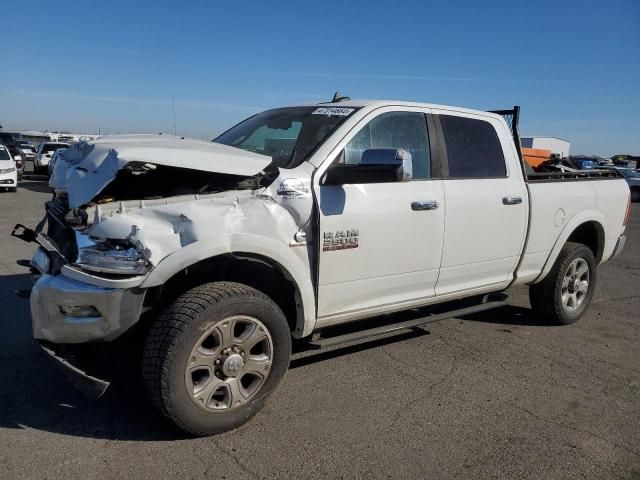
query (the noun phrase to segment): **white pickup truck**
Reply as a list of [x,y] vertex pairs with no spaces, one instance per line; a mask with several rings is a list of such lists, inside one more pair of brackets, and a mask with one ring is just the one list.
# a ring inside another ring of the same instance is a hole
[[[328,103],[274,109],[252,116],[216,138],[212,143],[164,135],[113,136],[71,146],[56,164],[50,184],[56,193],[46,205],[47,233],[43,230],[44,221],[33,230],[17,224],[12,235],[41,244],[27,265],[38,279],[30,294],[34,338],[67,370],[76,386],[97,396],[110,384],[89,370],[100,343],[116,346],[128,339],[141,348],[142,379],[153,403],[173,424],[195,435],[206,435],[237,427],[257,412],[287,372],[293,338],[306,338],[310,347],[321,348],[503,305],[500,294],[513,285],[529,284],[532,308],[548,321],[566,324],[578,321],[593,297],[598,266],[622,250],[630,197],[626,181],[613,171],[536,175],[521,160],[517,130],[518,109],[494,113],[421,103],[338,100]],[[380,315],[439,303],[438,313],[396,323],[380,323]],[[351,333],[327,336],[327,327],[354,321]]]

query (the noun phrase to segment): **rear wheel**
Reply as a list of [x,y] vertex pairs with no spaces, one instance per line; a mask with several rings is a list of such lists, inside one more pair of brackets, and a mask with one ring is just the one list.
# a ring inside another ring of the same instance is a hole
[[287,321],[278,306],[262,293],[245,285],[228,282],[219,282],[199,286],[182,295],[166,309],[150,330],[145,344],[143,362],[143,375],[146,388],[157,407],[170,421],[183,430],[195,435],[208,435],[222,432],[240,426],[258,412],[271,392],[277,387],[287,370],[291,348],[291,337]]
[[542,282],[529,286],[529,294],[531,305],[534,311],[545,319],[554,323],[567,325],[579,320],[592,300],[596,284],[597,274],[595,258],[591,249],[582,244],[569,242],[562,249],[554,265]]
[[640,188],[635,188],[631,189],[631,201],[634,202],[640,202]]

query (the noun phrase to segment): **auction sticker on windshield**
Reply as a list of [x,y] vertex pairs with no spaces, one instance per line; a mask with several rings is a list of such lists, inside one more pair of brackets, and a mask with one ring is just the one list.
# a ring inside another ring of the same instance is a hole
[[355,109],[351,108],[337,107],[322,107],[313,111],[312,114],[319,115],[326,115],[347,116],[352,113]]

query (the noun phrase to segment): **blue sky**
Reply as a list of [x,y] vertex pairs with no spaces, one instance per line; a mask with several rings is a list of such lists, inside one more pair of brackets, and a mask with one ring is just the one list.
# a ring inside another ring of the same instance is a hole
[[639,0],[577,1],[410,1],[290,2],[142,1],[57,1],[6,2],[0,34],[4,70],[0,78],[0,123],[6,128],[122,133],[172,131],[171,94],[175,95],[177,133],[207,140],[248,115],[263,109],[300,102],[328,100],[336,89],[353,98],[385,98],[450,104],[482,109],[504,108],[519,103],[523,109],[521,133],[562,137],[572,141],[572,152],[608,155],[622,153],[640,154],[640,4]]

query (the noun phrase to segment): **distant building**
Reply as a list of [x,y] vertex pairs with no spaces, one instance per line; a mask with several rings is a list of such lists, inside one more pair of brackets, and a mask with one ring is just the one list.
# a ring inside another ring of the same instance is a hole
[[521,137],[521,146],[525,148],[532,148],[545,150],[549,150],[552,155],[556,155],[560,157],[570,157],[570,142],[556,137],[545,137],[531,136],[529,137]]
[[32,130],[21,132],[12,132],[15,139],[20,140],[28,141],[37,146],[38,145],[43,142],[50,141],[51,139],[49,133]]
[[73,143],[81,141],[86,141],[93,140],[99,137],[98,135],[51,132],[45,132],[33,130],[23,131],[3,131],[3,133],[9,134],[16,140],[22,140],[30,142],[36,146],[43,142],[54,141],[58,142]]

